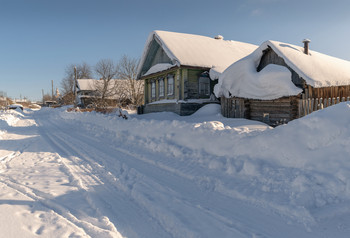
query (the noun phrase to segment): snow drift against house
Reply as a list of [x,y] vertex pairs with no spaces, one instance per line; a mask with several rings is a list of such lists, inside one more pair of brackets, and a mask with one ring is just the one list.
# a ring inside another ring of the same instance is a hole
[[223,72],[229,65],[247,55],[257,48],[257,46],[250,44],[241,42],[219,39],[198,35],[180,33],[163,31],[153,31],[149,36],[144,48],[144,51],[138,69],[138,76],[147,56],[149,48],[152,42],[152,40],[156,38],[163,48],[167,55],[174,64],[180,66],[179,65],[211,68],[214,67],[217,72]]
[[304,54],[304,48],[302,47],[275,41],[266,41],[250,55],[235,63],[226,69],[224,73],[220,76],[219,83],[214,89],[216,96],[220,96],[224,95],[228,97],[230,92],[232,96],[251,98],[266,99],[274,99],[269,96],[275,93],[273,91],[281,87],[288,90],[278,95],[273,96],[285,96],[296,95],[301,92],[291,85],[291,77],[287,80],[276,81],[277,73],[273,78],[274,73],[269,68],[269,73],[270,81],[266,78],[269,82],[264,82],[271,84],[277,83],[274,88],[255,88],[254,91],[247,92],[246,89],[250,87],[254,87],[259,79],[264,78],[263,74],[267,72],[265,69],[259,72],[256,71],[264,50],[270,47],[279,57],[283,58],[286,64],[305,80],[307,84],[316,88],[333,86],[350,85],[350,62],[323,54],[310,50],[308,55]]

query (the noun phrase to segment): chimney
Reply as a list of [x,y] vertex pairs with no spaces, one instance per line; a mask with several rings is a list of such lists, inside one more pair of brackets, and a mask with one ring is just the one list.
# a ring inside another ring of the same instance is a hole
[[312,41],[308,39],[304,39],[302,42],[304,43],[304,53],[308,55],[309,53],[309,43]]

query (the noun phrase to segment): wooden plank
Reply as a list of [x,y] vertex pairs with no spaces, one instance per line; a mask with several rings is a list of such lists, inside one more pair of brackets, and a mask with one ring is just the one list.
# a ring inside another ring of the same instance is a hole
[[[269,116],[270,114],[270,118],[289,118],[290,116],[290,114],[288,113],[270,113]],[[263,113],[251,112],[251,117],[263,117]]]

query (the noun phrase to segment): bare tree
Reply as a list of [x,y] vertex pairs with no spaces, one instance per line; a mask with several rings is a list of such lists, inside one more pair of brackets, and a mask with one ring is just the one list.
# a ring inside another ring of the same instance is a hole
[[74,101],[74,91],[73,93],[74,87],[74,78],[75,80],[74,71],[74,67],[77,67],[77,79],[88,79],[92,78],[92,74],[91,67],[86,63],[84,62],[80,64],[71,64],[66,67],[65,73],[65,77],[62,79],[61,84],[62,97],[64,98],[64,103],[67,104],[72,104]]
[[109,99],[111,99],[115,97],[117,93],[116,86],[117,88],[117,84],[115,78],[115,77],[117,73],[117,69],[115,63],[110,59],[102,59],[96,64],[95,68],[95,72],[98,77],[101,80],[96,80],[95,84],[96,94],[99,96],[97,101],[96,102],[97,106],[102,107],[106,107],[108,104]]
[[52,101],[52,95],[51,95],[47,93],[48,94],[43,95],[43,102],[48,101]]
[[143,102],[143,96],[144,86],[143,81],[140,81],[136,80],[137,76],[137,68],[139,61],[138,59],[128,57],[128,56],[124,55],[119,61],[117,65],[117,74],[118,78],[122,80],[126,80],[126,87],[122,87],[124,88],[122,89],[127,91],[123,93],[126,93],[129,97],[131,101],[131,102],[134,106],[138,106],[142,104]]

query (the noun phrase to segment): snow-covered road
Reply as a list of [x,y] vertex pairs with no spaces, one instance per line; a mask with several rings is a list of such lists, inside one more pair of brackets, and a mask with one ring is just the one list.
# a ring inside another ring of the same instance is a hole
[[[173,237],[321,237],[336,232],[341,235],[350,229],[347,211],[339,216],[346,221],[337,223],[338,228],[328,225],[322,225],[329,217],[324,215],[314,215],[311,208],[304,209],[313,199],[306,197],[306,203],[299,205],[294,197],[297,190],[290,189],[288,179],[303,178],[308,181],[299,181],[298,186],[304,186],[312,183],[306,177],[311,174],[295,167],[288,169],[280,164],[270,164],[268,169],[266,162],[256,162],[247,156],[245,162],[238,148],[234,159],[226,155],[233,146],[243,140],[252,141],[272,130],[261,124],[242,120],[223,119],[215,115],[200,115],[184,118],[169,118],[158,120],[147,115],[125,121],[114,115],[108,116],[92,113],[68,113],[61,109],[47,109],[38,111],[3,113],[0,122],[0,213],[0,233],[6,232],[8,237],[148,237],[156,238]],[[335,210],[344,208],[345,198],[338,197],[339,201],[332,204]],[[332,183],[338,182],[327,175]],[[222,138],[222,143],[216,143]]]

